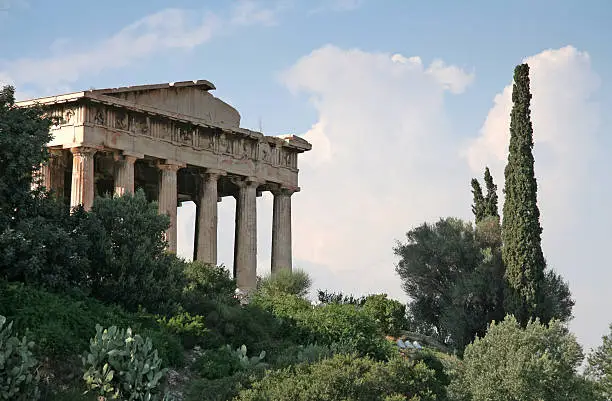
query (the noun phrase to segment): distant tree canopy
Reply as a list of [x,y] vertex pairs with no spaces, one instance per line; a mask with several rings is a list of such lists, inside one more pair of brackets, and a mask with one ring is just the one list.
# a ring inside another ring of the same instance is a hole
[[493,178],[490,173],[488,166],[485,170],[484,177],[487,192],[484,196],[479,181],[474,177],[471,182],[473,199],[472,211],[475,217],[475,222],[478,223],[488,217],[495,217],[499,218],[498,205],[497,187],[494,183]]

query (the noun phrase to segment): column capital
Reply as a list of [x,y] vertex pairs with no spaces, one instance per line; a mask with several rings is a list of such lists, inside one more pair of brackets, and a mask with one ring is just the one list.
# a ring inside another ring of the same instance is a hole
[[175,172],[182,168],[186,167],[185,163],[182,163],[169,160],[164,161],[166,162],[159,162],[158,161],[157,166],[160,170],[175,171]]
[[282,185],[275,185],[270,188],[270,192],[275,196],[291,196],[295,193],[301,191],[300,187],[295,186],[297,187]]
[[136,159],[142,159],[146,156],[144,154],[135,152],[127,151],[122,151],[121,154],[125,157],[132,157]]
[[220,176],[224,176],[228,174],[223,170],[207,168],[199,173],[202,178],[215,177],[213,178],[218,179]]
[[251,176],[247,176],[249,177],[233,177],[230,179],[232,183],[239,187],[240,188],[252,187],[256,187],[266,182],[262,179],[257,177]]
[[73,155],[81,155],[85,156],[89,155],[93,156],[98,150],[97,148],[93,147],[82,146],[80,147],[74,147],[70,148],[70,150]]
[[113,155],[113,159],[118,162],[121,161],[125,161],[129,164],[134,164],[138,159],[142,159],[145,155],[140,155],[127,152],[120,153],[122,154],[116,153]]

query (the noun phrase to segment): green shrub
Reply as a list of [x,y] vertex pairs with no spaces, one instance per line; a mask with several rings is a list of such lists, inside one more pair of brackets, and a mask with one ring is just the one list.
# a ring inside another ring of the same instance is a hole
[[361,308],[350,304],[338,304],[334,303],[313,307],[305,300],[296,296],[287,294],[279,294],[272,296],[267,296],[260,294],[254,298],[254,304],[271,312],[282,321],[282,334],[299,344],[316,343],[322,345],[330,345],[336,343],[343,343],[352,347],[357,354],[364,355],[369,355],[382,359],[388,357],[386,342],[382,336],[375,320]]
[[161,367],[162,362],[152,344],[150,338],[144,339],[139,334],[133,334],[131,329],[121,330],[114,326],[104,330],[100,325],[96,325],[96,336],[90,340],[90,351],[83,356],[83,363],[86,370],[83,377],[89,390],[95,392],[100,396],[138,401],[151,401],[160,399],[160,392],[159,388],[166,371]]
[[182,301],[182,305],[184,309],[192,314],[203,314],[202,303],[208,299],[214,299],[231,305],[239,303],[234,296],[235,295],[236,283],[230,276],[229,270],[222,266],[216,266],[195,261],[186,264],[185,269],[186,284],[183,291]]
[[274,359],[272,363],[275,368],[282,368],[303,363],[311,363],[318,362],[324,359],[332,357],[334,354],[332,347],[324,345],[309,344],[305,346],[301,345],[291,345],[279,350],[279,354]]
[[240,371],[247,371],[266,367],[262,362],[266,354],[263,350],[258,356],[248,357],[247,352],[247,347],[243,345],[234,351],[229,344],[216,350],[205,350],[196,360],[193,367],[204,379],[219,379],[223,377],[230,376]]
[[162,328],[146,328],[141,330],[142,336],[150,338],[155,349],[157,349],[159,357],[162,359],[162,366],[179,368],[183,366],[185,362],[183,345],[179,337],[168,331]]
[[201,345],[205,344],[209,331],[206,327],[206,319],[202,316],[197,315],[193,316],[187,312],[183,312],[169,318],[163,317],[157,321],[170,332],[180,337],[183,343],[186,348],[192,348],[196,345]]
[[407,399],[417,401],[442,400],[446,395],[444,386],[436,381],[435,373],[421,362],[416,363],[396,357],[388,362],[377,362],[368,358],[358,358],[348,355],[337,355],[330,359],[325,359],[318,363],[298,365],[292,368],[268,372],[262,380],[254,382],[251,389],[242,390],[236,401],[262,401],[266,400],[285,401],[333,401],[337,400],[354,401],[375,401]]
[[78,298],[51,293],[19,283],[8,283],[0,280],[0,308],[7,317],[14,321],[15,328],[21,332],[29,332],[36,340],[37,354],[60,358],[71,355],[78,355],[87,349],[92,327],[98,324],[108,325],[127,326],[130,316],[117,307],[107,306],[93,299],[84,297]]
[[585,395],[589,390],[586,382],[576,373],[583,359],[582,350],[575,338],[561,322],[552,320],[547,327],[537,321],[529,322],[524,329],[514,317],[508,316],[503,322],[491,324],[486,335],[482,338],[478,338],[466,348],[458,380],[454,381],[452,387],[453,392],[473,401],[500,401],[513,400],[522,401],[535,400],[548,401],[593,400],[594,398]]
[[185,401],[225,401],[234,399],[242,389],[250,388],[251,384],[263,376],[263,370],[257,370],[248,372],[238,372],[231,376],[228,376],[213,380],[209,379],[197,379],[192,381],[185,395]]
[[20,339],[12,335],[12,329],[13,323],[6,324],[6,318],[0,315],[0,400],[23,401],[28,401],[38,399],[39,395],[38,386],[38,378],[35,373],[35,369],[38,363],[32,354],[33,342],[28,342],[26,337]]
[[313,282],[305,271],[297,269],[296,270],[282,269],[259,281],[258,290],[268,296],[272,296],[280,294],[288,294],[300,297],[305,297],[307,294]]
[[381,330],[382,334],[396,336],[398,335],[400,331],[406,329],[408,324],[406,316],[406,306],[397,300],[388,299],[386,294],[377,294],[366,297],[363,307],[364,311],[374,319]]
[[92,244],[89,257],[93,268],[91,272],[91,290],[94,297],[105,302],[118,304],[129,311],[135,312],[141,307],[152,313],[169,313],[174,311],[180,301],[185,283],[184,262],[173,255],[165,252],[164,232],[170,224],[168,216],[158,213],[158,208],[154,203],[148,202],[143,191],[139,190],[133,194],[128,194],[118,197],[100,197],[96,199],[82,226]]
[[241,306],[237,304],[227,304],[218,300],[207,300],[205,308],[206,326],[211,332],[202,345],[203,348],[216,348],[225,344],[230,344],[234,347],[245,345],[252,351],[257,353],[269,349],[274,348],[278,340],[283,340],[284,334],[278,321],[274,315],[255,305]]

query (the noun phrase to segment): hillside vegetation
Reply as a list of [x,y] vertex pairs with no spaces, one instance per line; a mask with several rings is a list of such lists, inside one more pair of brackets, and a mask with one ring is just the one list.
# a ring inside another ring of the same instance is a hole
[[142,401],[169,400],[428,401],[517,401],[610,400],[612,389],[610,335],[588,356],[586,374],[577,373],[585,355],[567,326],[574,305],[568,284],[545,263],[541,247],[533,165],[528,66],[522,65],[516,69],[509,163],[506,173],[504,219],[501,223],[497,203],[497,188],[486,168],[484,194],[478,180],[472,180],[474,224],[451,217],[409,229],[405,242],[395,244],[398,277],[411,300],[407,305],[379,293],[362,297],[319,290],[316,302],[308,298],[312,282],[305,271],[286,269],[262,279],[246,303],[235,298],[236,284],[225,267],[185,261],[167,252],[163,234],[170,222],[140,190],[132,195],[97,197],[91,210],[69,209],[59,196],[40,186],[36,167],[48,161],[49,121],[43,108],[15,108],[13,87],[0,90],[0,349],[0,400],[119,400]]

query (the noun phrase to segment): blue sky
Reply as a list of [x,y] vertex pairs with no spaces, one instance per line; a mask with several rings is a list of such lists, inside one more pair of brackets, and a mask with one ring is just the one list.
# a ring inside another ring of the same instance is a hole
[[[317,287],[360,293],[383,291],[404,300],[393,270],[395,259],[390,248],[413,226],[448,215],[470,218],[469,180],[488,164],[502,189],[511,80],[514,66],[527,59],[532,68],[536,162],[545,254],[549,263],[569,281],[577,303],[572,328],[586,347],[597,344],[612,318],[612,269],[609,258],[612,192],[606,186],[612,175],[612,163],[606,159],[611,146],[612,54],[610,48],[612,3],[604,0],[578,1],[408,1],[338,0],[318,1],[278,0],[105,2],[13,0],[0,0],[0,82],[16,84],[20,98],[96,88],[208,78],[218,89],[213,93],[239,109],[243,125],[272,135],[292,132],[305,136],[315,147],[300,159],[302,192],[294,195],[294,244],[296,265],[312,273]],[[259,201],[259,273],[264,275],[269,267],[271,208],[269,195]],[[222,201],[220,214],[220,257],[229,267],[232,255],[233,200]],[[192,206],[181,207],[179,247],[185,256],[190,250]]]

